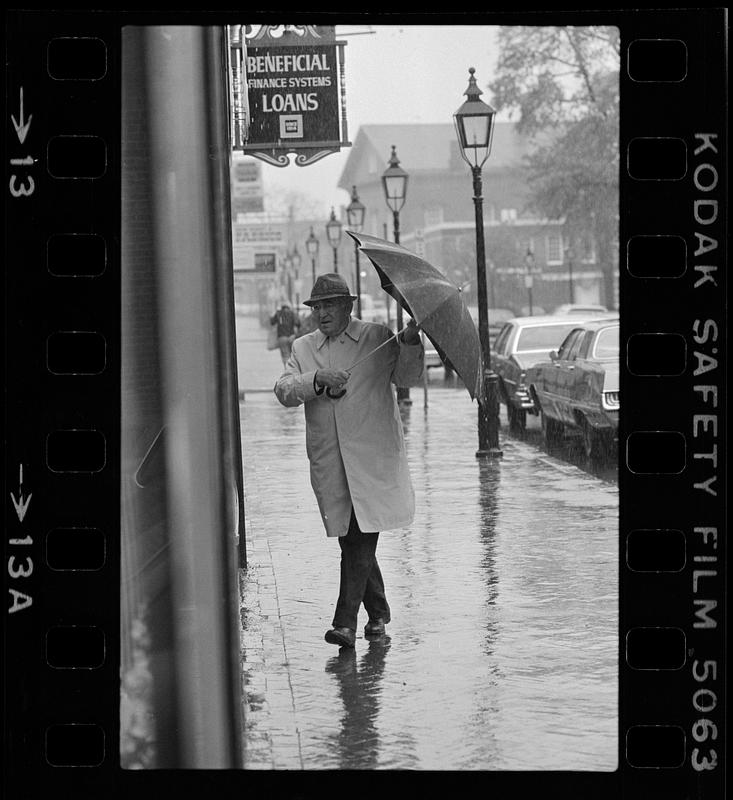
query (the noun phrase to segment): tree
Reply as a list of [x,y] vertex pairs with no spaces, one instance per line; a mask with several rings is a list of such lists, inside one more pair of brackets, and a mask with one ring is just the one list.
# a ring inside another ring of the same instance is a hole
[[488,87],[492,94],[492,103],[497,109],[518,116],[516,129],[531,140],[534,146],[524,165],[531,192],[528,206],[542,215],[556,219],[565,217],[568,236],[572,241],[590,230],[597,247],[597,254],[604,276],[604,292],[607,305],[613,305],[613,273],[617,263],[619,139],[619,70],[620,50],[619,31],[615,27],[501,27],[498,34],[499,50],[497,77]]

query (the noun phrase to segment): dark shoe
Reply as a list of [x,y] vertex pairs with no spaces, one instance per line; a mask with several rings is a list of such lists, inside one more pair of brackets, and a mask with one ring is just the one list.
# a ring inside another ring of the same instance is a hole
[[365,625],[364,632],[365,636],[379,636],[385,634],[385,622],[383,618],[378,618],[370,621]]
[[341,646],[353,648],[355,643],[355,631],[351,629],[343,627],[335,628],[326,632],[325,639],[327,642]]

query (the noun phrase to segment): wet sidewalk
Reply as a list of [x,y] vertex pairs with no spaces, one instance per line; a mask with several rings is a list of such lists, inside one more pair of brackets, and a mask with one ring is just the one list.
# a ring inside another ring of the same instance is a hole
[[340,548],[326,537],[309,482],[303,409],[281,407],[270,390],[281,368],[278,352],[265,351],[265,333],[253,318],[237,317],[246,511],[247,570],[241,570],[242,676],[245,705],[244,764],[247,769],[577,770],[610,771],[616,768],[617,736],[618,491],[615,486],[502,433],[503,460],[489,463],[476,460],[476,406],[463,389],[444,384],[432,370],[425,409],[423,387],[412,388],[413,405],[403,414],[408,458],[416,494],[417,513],[412,527],[380,534],[378,556],[393,614],[385,638],[369,641],[362,636],[366,616],[362,609],[355,649],[339,649],[322,639],[331,622],[338,590]]

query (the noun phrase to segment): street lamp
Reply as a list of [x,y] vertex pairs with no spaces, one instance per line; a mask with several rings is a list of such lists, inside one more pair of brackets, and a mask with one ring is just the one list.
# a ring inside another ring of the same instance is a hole
[[291,272],[292,264],[292,260],[290,252],[287,252],[284,259],[286,294],[288,302],[292,304],[292,277]]
[[315,285],[316,277],[316,260],[319,250],[319,241],[315,234],[312,226],[311,226],[309,235],[305,243],[307,252],[311,259],[312,273],[312,281]]
[[342,223],[336,219],[333,207],[332,206],[330,219],[326,225],[326,232],[329,243],[333,249],[334,257],[334,272],[338,274],[338,249],[342,234]]
[[[386,202],[393,215],[393,222],[394,240],[397,245],[400,241],[399,212],[405,204],[408,175],[399,165],[399,160],[396,154],[396,149],[393,144],[388,167],[382,175],[382,179]],[[397,401],[407,406],[411,404],[408,388],[397,387]],[[397,301],[397,330],[401,332],[403,325],[403,317],[401,304]]]
[[296,308],[299,308],[300,304],[300,282],[299,269],[301,264],[302,258],[297,248],[297,245],[294,245],[291,255],[291,263],[294,270],[295,286],[295,300]]
[[479,320],[479,337],[481,346],[484,381],[483,401],[479,401],[478,418],[479,448],[476,457],[502,457],[502,452],[499,446],[499,415],[498,378],[491,368],[490,352],[486,266],[482,204],[483,206],[481,169],[490,154],[493,130],[493,123],[496,111],[480,99],[482,92],[476,84],[475,69],[471,66],[468,88],[463,94],[468,98],[454,114],[454,122],[462,156],[471,169],[473,180],[476,237],[477,285]]
[[569,287],[569,303],[574,303],[573,269],[573,263],[575,255],[573,248],[568,240],[565,244],[565,255],[568,265]]
[[[351,202],[347,208],[347,218],[349,226],[355,233],[359,233],[363,227],[366,208],[359,200],[355,185],[352,190]],[[354,239],[355,259],[355,267],[356,279],[355,283],[357,299],[357,316],[360,320],[362,315],[360,277],[359,250],[358,242]]]
[[528,291],[528,296],[529,316],[533,316],[533,301],[532,294],[535,259],[534,253],[532,252],[531,248],[528,248],[525,258],[526,269],[525,280],[525,285]]

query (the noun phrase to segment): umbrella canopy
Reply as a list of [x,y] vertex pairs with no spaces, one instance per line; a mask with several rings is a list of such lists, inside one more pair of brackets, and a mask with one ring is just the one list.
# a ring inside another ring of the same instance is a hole
[[398,245],[377,237],[348,231],[363,253],[370,259],[378,274],[382,288],[395,299],[420,327],[444,361],[448,361],[463,381],[472,398],[483,400],[483,373],[480,340],[476,326],[462,298],[460,289],[442,273],[422,258]]

